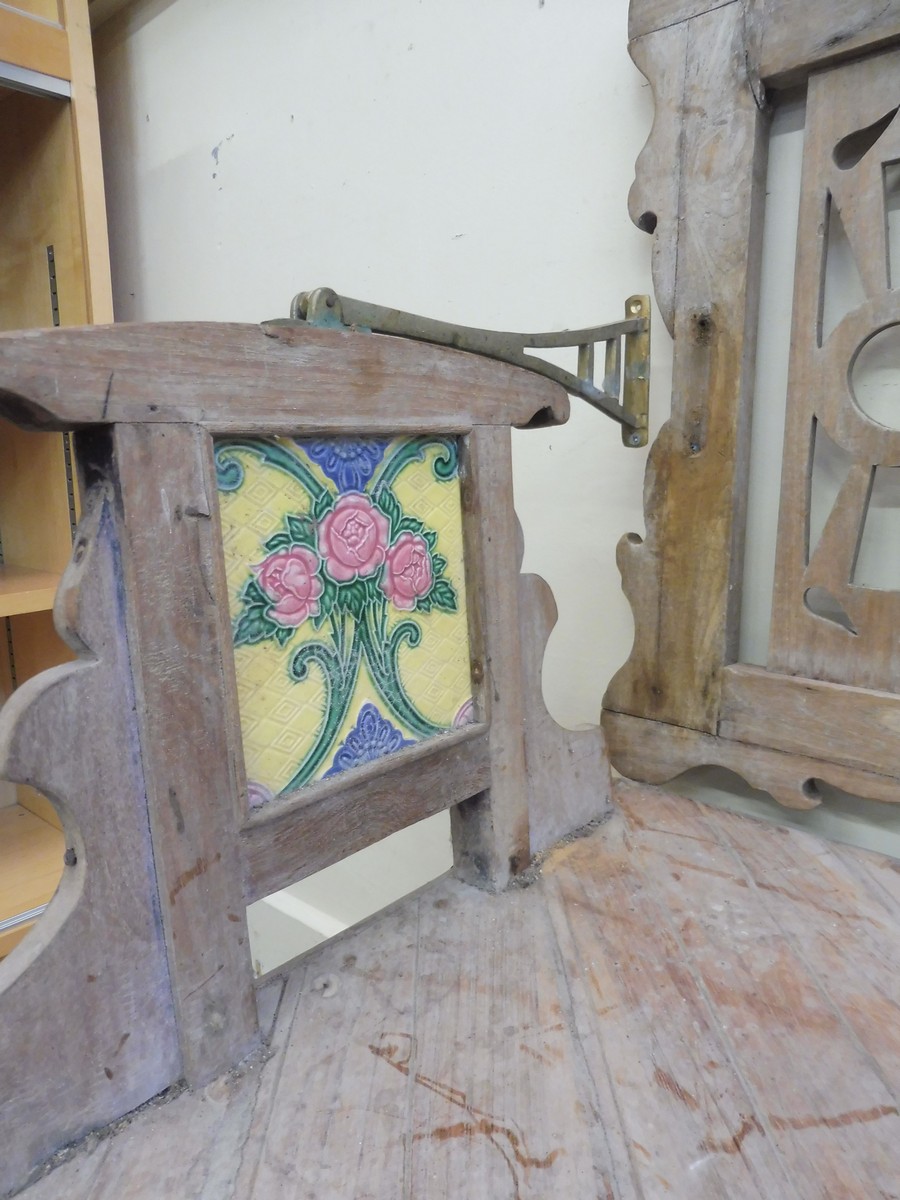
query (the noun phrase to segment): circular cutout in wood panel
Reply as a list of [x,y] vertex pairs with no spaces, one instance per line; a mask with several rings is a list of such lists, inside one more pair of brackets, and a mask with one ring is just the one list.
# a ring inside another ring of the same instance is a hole
[[900,324],[894,324],[877,332],[862,345],[850,365],[850,385],[852,394],[859,409],[872,420],[889,429],[900,430]]
[[13,802],[0,807],[0,961],[31,935],[55,893],[68,858],[77,858],[75,849],[67,845],[55,807],[44,796],[24,787]]

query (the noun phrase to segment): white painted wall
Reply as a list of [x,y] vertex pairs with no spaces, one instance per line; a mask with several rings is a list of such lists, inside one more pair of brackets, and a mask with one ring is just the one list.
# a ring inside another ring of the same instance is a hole
[[[653,118],[649,89],[627,57],[625,0],[491,0],[311,3],[295,0],[139,0],[97,33],[98,74],[104,136],[117,319],[259,319],[286,314],[291,296],[299,289],[326,283],[340,292],[459,322],[496,328],[551,329],[617,319],[630,292],[650,290],[648,238],[633,228],[625,212],[633,165]],[[640,495],[645,453],[622,450],[618,426],[579,404],[569,429],[517,437],[517,500],[527,536],[527,567],[545,572],[557,587],[562,619],[548,662],[548,693],[557,714],[568,723],[598,721],[603,683],[620,663],[632,635],[631,615],[618,587],[613,550],[621,530],[641,527]],[[667,397],[667,335],[660,328],[655,343],[656,396]]]
[[[324,284],[347,294],[475,326],[540,330],[617,319],[628,294],[650,290],[649,239],[630,224],[625,207],[635,161],[652,122],[652,96],[626,53],[627,0],[369,0],[137,0],[96,32],[97,70],[106,161],[116,314],[119,320],[228,319],[255,321],[286,313],[290,297],[299,289]],[[623,450],[617,426],[575,401],[572,421],[565,429],[516,435],[516,500],[526,539],[525,568],[544,574],[556,592],[561,615],[545,664],[545,691],[553,714],[569,726],[597,723],[605,684],[627,655],[634,629],[615,566],[614,545],[625,530],[644,531],[640,497],[646,452]],[[780,116],[773,148],[774,214],[767,231],[767,311],[778,312],[766,345],[759,395],[777,400],[755,425],[762,452],[755,462],[743,643],[751,661],[765,651],[778,477],[769,453],[777,437],[790,283],[785,264],[794,252],[799,121],[795,110]],[[817,813],[801,819],[845,837],[884,839],[898,825],[895,817],[835,800],[841,821]],[[670,387],[671,345],[660,321],[652,339],[654,431],[663,420]],[[698,785],[708,799],[743,804],[735,780]],[[409,881],[420,884],[411,855]]]

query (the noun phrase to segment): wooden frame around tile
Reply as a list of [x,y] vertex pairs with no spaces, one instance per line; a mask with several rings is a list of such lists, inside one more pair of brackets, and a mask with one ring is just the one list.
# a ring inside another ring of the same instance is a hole
[[[55,621],[78,660],[36,677],[13,694],[0,715],[0,776],[37,786],[59,810],[70,852],[59,893],[32,935],[0,965],[0,1017],[6,1030],[38,1026],[46,1046],[66,1044],[66,1053],[22,1053],[14,1035],[0,1049],[0,1096],[13,1098],[1,1114],[11,1152],[0,1167],[0,1192],[14,1186],[59,1146],[121,1115],[180,1079],[199,1086],[255,1050],[259,1038],[245,905],[428,815],[450,808],[456,872],[474,885],[498,891],[555,840],[609,811],[609,770],[600,730],[570,734],[551,721],[541,696],[541,658],[557,614],[548,587],[535,576],[521,576],[521,539],[512,501],[511,428],[564,423],[570,402],[559,386],[524,370],[468,354],[379,335],[304,327],[201,325],[118,326],[0,335],[0,414],[27,428],[75,430],[84,513],[56,601]],[[460,470],[469,637],[479,722],[248,810],[213,452],[216,434],[446,433],[461,439]],[[74,1012],[97,1017],[78,1021],[78,1038],[66,1040]]]

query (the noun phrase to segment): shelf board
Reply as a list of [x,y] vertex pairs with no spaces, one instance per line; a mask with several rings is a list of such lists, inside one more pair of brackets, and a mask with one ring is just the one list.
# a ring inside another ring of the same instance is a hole
[[4,61],[0,61],[0,83],[12,90],[22,91],[33,95],[71,98],[71,82]]
[[[62,831],[20,806],[15,804],[0,809],[0,925],[30,914],[46,905],[54,894],[62,872],[65,841]],[[27,932],[33,922],[24,920],[0,933],[0,959],[9,952]]]
[[59,573],[23,568],[4,564],[0,569],[0,618],[32,612],[52,610],[56,591],[61,577]]

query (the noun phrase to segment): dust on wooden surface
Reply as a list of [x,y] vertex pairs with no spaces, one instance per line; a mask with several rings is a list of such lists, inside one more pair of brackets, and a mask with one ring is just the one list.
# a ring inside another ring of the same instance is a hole
[[895,1195],[900,1166],[900,1025],[894,967],[900,948],[900,881],[890,860],[666,795],[656,788],[619,783],[616,815],[596,829],[549,852],[534,885],[493,896],[446,878],[295,963],[281,986],[269,981],[266,1008],[274,1022],[268,1063],[147,1111],[106,1139],[93,1141],[26,1192],[26,1200],[148,1200],[164,1195],[262,1200],[266,1197],[492,1197],[522,1200],[580,1194],[625,1200],[649,1197],[820,1200],[835,1194],[858,1199]]

